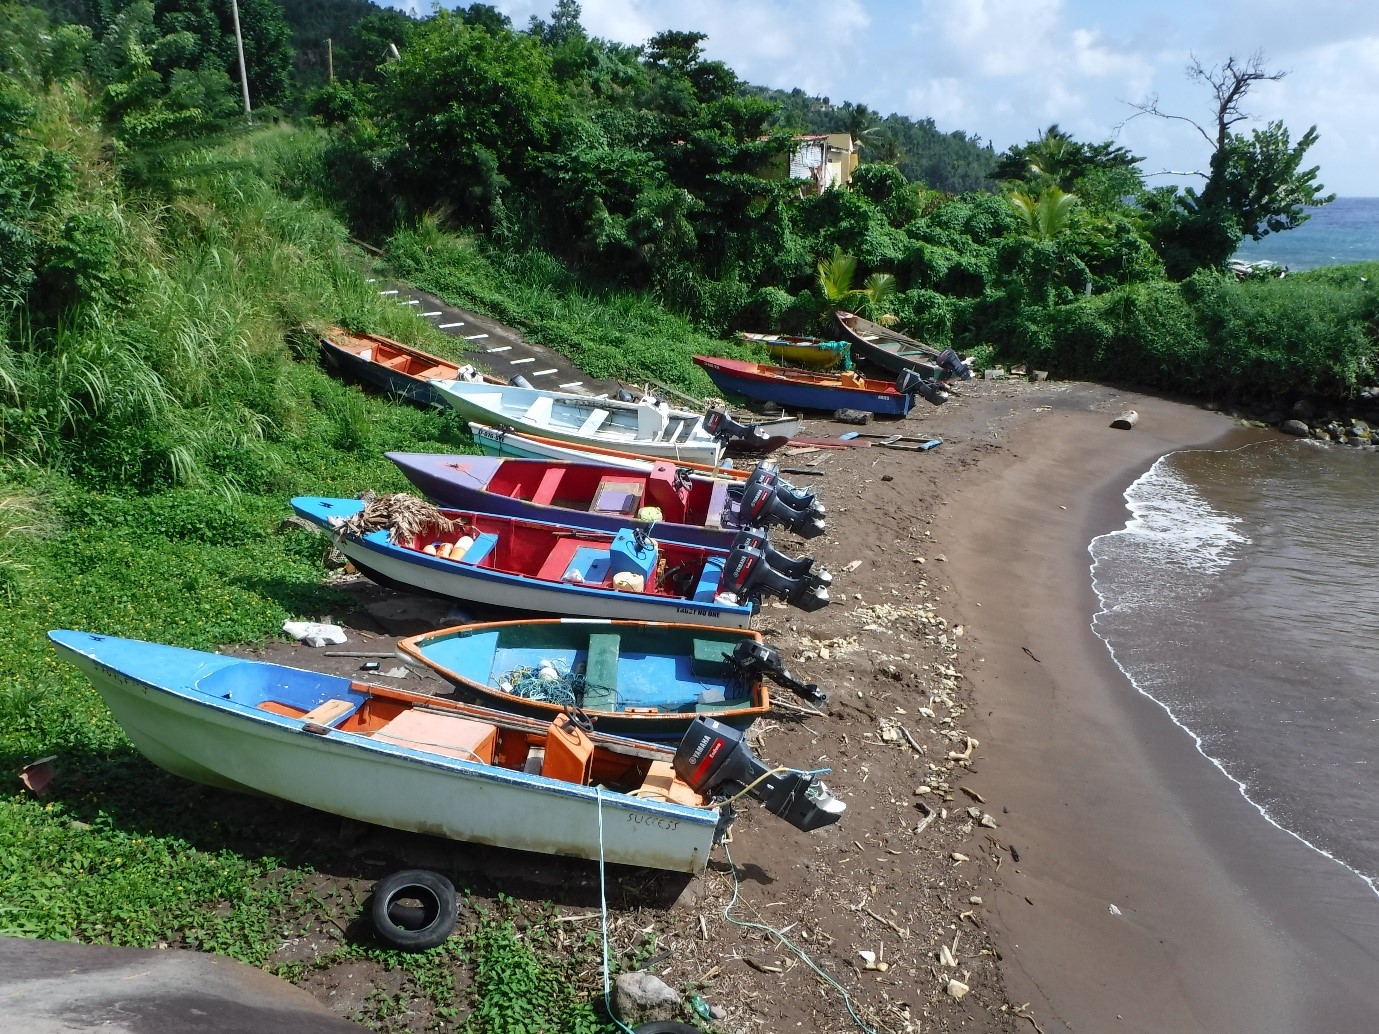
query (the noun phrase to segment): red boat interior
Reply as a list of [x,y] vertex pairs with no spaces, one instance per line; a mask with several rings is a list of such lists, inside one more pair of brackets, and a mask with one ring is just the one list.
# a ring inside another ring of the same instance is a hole
[[256,705],[264,711],[302,720],[304,731],[326,736],[331,730],[365,735],[381,742],[582,785],[599,785],[642,798],[702,807],[707,801],[675,776],[671,762],[644,748],[621,749],[596,742],[564,714],[544,726],[540,722],[514,720],[511,726],[480,720],[462,703],[429,697],[419,700],[415,695],[354,682],[350,688],[364,699],[328,699],[310,711],[269,698]]
[[498,516],[455,511],[444,511],[457,525],[445,534],[433,531],[394,540],[397,545],[456,563],[546,581],[577,584],[592,588],[620,588],[613,580],[620,571],[630,571],[639,561],[644,564],[642,594],[712,603],[722,574],[724,555],[712,550],[669,542],[654,542],[648,563],[646,552],[626,563],[626,541],[603,533],[570,529]]
[[700,479],[680,479],[674,463],[656,462],[651,473],[615,472],[589,464],[549,464],[539,461],[513,460],[501,463],[485,487],[486,491],[543,505],[631,517],[644,507],[655,507],[661,511],[660,519],[678,523],[703,523],[708,512],[713,483]]

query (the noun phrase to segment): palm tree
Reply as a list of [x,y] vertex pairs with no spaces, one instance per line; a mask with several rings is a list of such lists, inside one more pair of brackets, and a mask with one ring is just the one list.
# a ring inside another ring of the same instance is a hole
[[1009,196],[1010,203],[1025,224],[1031,235],[1042,240],[1050,240],[1067,229],[1072,213],[1079,200],[1076,195],[1067,193],[1058,186],[1051,184],[1045,187],[1037,197],[1023,190],[1013,191]]
[[883,311],[885,302],[897,290],[893,274],[882,272],[872,273],[866,280],[862,288],[853,288],[858,262],[857,257],[844,253],[836,245],[832,256],[819,261],[817,268],[819,286],[827,310],[853,310],[866,317],[884,325],[896,323],[896,316]]

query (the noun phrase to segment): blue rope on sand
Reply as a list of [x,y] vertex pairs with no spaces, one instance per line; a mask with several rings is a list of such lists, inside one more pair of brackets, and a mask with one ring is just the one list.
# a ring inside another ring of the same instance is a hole
[[[563,671],[554,664],[534,666],[520,666],[509,671],[501,680],[502,687],[515,696],[534,701],[547,702],[562,706],[576,706],[583,697],[585,686],[585,676],[580,672]],[[545,666],[556,673],[556,679],[542,679],[539,674]]]

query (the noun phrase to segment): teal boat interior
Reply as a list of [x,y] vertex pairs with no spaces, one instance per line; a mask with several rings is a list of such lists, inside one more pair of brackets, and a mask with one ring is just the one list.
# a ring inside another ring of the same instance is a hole
[[734,671],[727,658],[742,638],[713,629],[561,622],[531,623],[421,637],[416,646],[429,663],[455,677],[526,698],[560,704],[574,703],[588,711],[652,711],[666,713],[705,713],[751,705],[751,682]]

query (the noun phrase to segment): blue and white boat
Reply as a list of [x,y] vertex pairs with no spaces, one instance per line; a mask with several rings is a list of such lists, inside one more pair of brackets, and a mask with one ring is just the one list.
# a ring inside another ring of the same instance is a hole
[[[732,814],[712,801],[745,790],[791,823],[806,831],[837,820],[844,808],[813,775],[797,772],[771,773],[747,751],[738,734],[701,718],[676,751],[588,731],[569,715],[544,723],[427,696],[273,664],[86,632],[54,630],[48,636],[61,655],[86,674],[134,745],[152,762],[178,776],[220,788],[270,796],[376,825],[474,843],[691,873],[701,872]],[[711,770],[697,759],[724,754],[737,761]],[[761,783],[758,770],[777,784]]]
[[[439,513],[455,525],[448,532],[435,529],[398,539],[388,529],[339,536],[338,547],[361,572],[384,586],[456,600],[541,614],[636,620],[657,620],[746,629],[750,624],[756,605],[719,598],[728,551],[646,538],[639,528],[610,533],[480,512],[441,509]],[[300,497],[292,499],[293,509],[304,518],[332,531],[365,508],[362,500]]]

